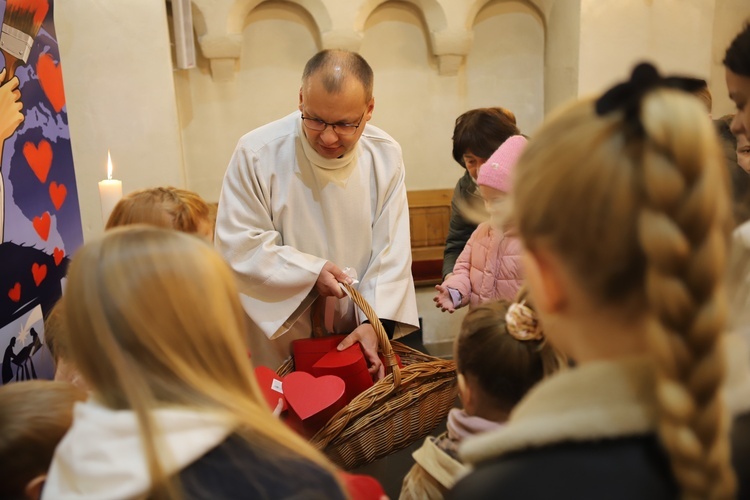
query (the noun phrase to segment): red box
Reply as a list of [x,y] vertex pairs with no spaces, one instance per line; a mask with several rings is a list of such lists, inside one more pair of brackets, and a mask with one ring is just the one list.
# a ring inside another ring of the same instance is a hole
[[318,377],[326,375],[333,375],[339,377],[345,382],[346,386],[345,403],[347,404],[356,396],[373,385],[372,377],[368,371],[367,363],[359,343],[341,351],[333,350],[322,357],[312,366],[312,374]]
[[338,345],[346,336],[344,335],[329,336],[313,338],[299,339],[292,342],[292,349],[295,367],[295,371],[300,371],[312,373],[312,368],[315,363],[330,351],[335,350]]
[[283,382],[284,393],[289,406],[287,424],[304,436],[310,438],[321,428],[341,409],[346,405],[344,398],[346,387],[344,382],[339,377],[331,376],[325,376],[316,378],[305,372],[295,371],[284,377]]

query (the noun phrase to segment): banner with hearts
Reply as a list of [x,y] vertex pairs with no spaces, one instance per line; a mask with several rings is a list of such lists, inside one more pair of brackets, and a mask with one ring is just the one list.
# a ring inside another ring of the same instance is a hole
[[[45,346],[43,319],[60,297],[70,258],[83,243],[80,207],[72,153],[61,61],[54,23],[54,0],[13,0],[13,14],[6,15],[7,0],[0,0],[0,14],[3,18],[3,29],[0,35],[0,70],[5,69],[8,80],[0,82],[0,116],[0,343],[5,353],[1,366],[2,384],[32,378],[50,378],[54,372],[54,365]],[[28,39],[28,51],[7,53],[11,34],[20,32]]]

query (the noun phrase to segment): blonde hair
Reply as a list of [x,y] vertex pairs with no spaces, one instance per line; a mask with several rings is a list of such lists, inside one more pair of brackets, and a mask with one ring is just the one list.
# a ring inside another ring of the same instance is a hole
[[182,233],[135,225],[106,232],[104,238],[81,247],[72,262],[64,301],[69,335],[77,367],[90,384],[98,400],[111,409],[128,409],[134,411],[139,424],[152,483],[151,496],[172,498],[177,487],[167,478],[157,457],[159,434],[150,417],[150,410],[162,407],[184,407],[211,411],[226,417],[236,424],[235,432],[255,448],[263,450],[270,457],[304,457],[334,474],[334,468],[321,454],[272,415],[259,391],[247,353],[245,341],[244,316],[232,272],[217,253],[203,241]]
[[194,192],[173,187],[157,187],[136,191],[127,195],[118,202],[109,217],[105,229],[109,229],[125,225],[142,223],[165,228],[171,228],[182,232],[193,233],[199,232],[203,225],[210,225],[210,210],[206,201]]
[[735,484],[729,460],[727,420],[720,396],[724,365],[718,340],[724,326],[725,302],[721,288],[727,231],[731,226],[725,168],[713,126],[698,100],[686,93],[664,88],[650,91],[641,101],[640,130],[618,110],[598,117],[592,100],[582,100],[562,110],[547,122],[528,145],[517,167],[514,191],[514,216],[522,239],[529,250],[541,245],[559,255],[591,299],[631,314],[647,310],[651,325],[647,336],[659,371],[656,392],[660,410],[658,430],[684,497],[730,498]]
[[0,478],[0,498],[24,498],[26,485],[35,477],[46,473],[51,463],[55,448],[69,429],[72,422],[73,406],[75,402],[86,400],[86,393],[65,382],[35,380],[8,384],[0,387]]

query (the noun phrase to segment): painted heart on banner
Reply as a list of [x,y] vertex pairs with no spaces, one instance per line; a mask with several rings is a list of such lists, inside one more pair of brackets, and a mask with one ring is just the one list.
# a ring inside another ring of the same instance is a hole
[[52,162],[53,154],[51,145],[46,139],[42,139],[37,146],[30,142],[26,142],[23,147],[23,153],[30,167],[40,182],[45,183],[47,179]]
[[39,286],[44,279],[46,278],[47,274],[47,266],[44,264],[40,265],[36,263],[34,263],[31,270],[36,285]]
[[65,255],[64,251],[57,247],[55,247],[53,251],[53,256],[56,267],[57,266],[61,263]]
[[33,218],[32,223],[35,230],[42,240],[47,241],[49,234],[51,222],[51,218],[49,212],[44,212],[41,216]]
[[57,64],[49,53],[45,53],[40,56],[37,64],[37,73],[39,81],[44,92],[56,112],[60,112],[65,105],[65,98],[61,66]]
[[21,286],[19,282],[16,282],[13,288],[11,288],[8,292],[8,297],[14,302],[19,302],[21,297]]
[[52,202],[56,209],[59,210],[63,204],[67,195],[67,190],[66,186],[62,184],[58,184],[53,181],[49,187],[49,194]]

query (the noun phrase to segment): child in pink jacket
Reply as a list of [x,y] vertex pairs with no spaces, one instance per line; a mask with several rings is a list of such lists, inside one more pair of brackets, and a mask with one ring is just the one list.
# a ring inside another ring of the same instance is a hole
[[511,230],[505,228],[500,213],[505,205],[505,197],[510,193],[512,172],[519,157],[527,141],[523,136],[515,135],[506,140],[480,168],[477,180],[480,192],[491,215],[491,219],[479,225],[472,235],[458,259],[453,270],[441,285],[436,286],[438,293],[434,300],[438,308],[451,312],[470,303],[472,307],[482,303],[498,299],[513,300],[522,284],[521,267],[521,243]]

